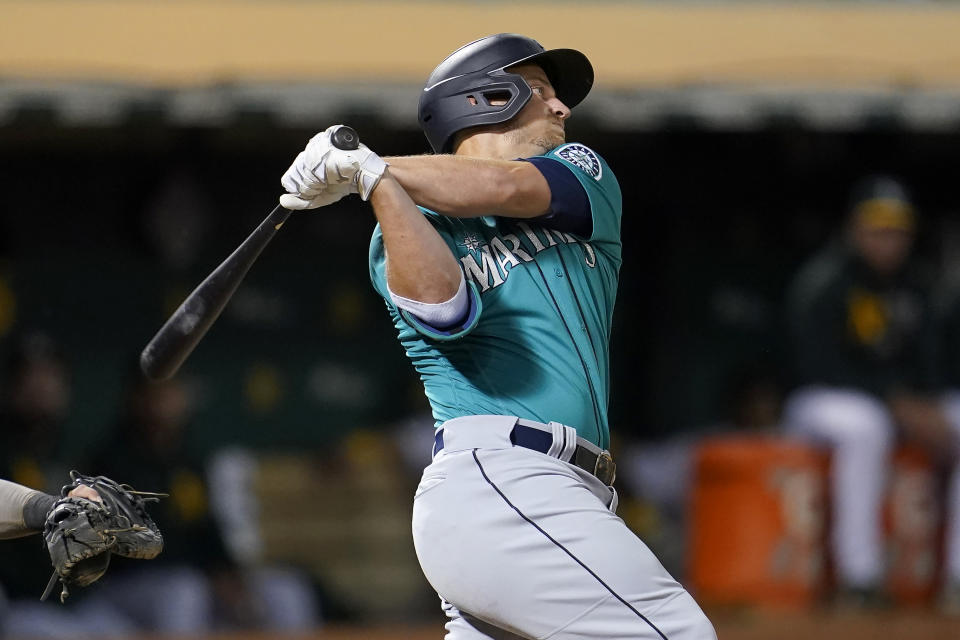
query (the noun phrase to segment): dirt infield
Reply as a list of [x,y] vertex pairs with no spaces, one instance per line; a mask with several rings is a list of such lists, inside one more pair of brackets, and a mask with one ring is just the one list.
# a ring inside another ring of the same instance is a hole
[[[960,640],[960,618],[951,618],[921,613],[832,614],[828,613],[785,614],[741,612],[711,615],[720,640]],[[263,634],[223,634],[212,636],[210,640],[265,640],[283,637],[303,640],[443,640],[442,622],[433,625],[412,627],[396,626],[388,628],[351,628],[341,627],[324,629],[310,634],[291,636],[282,636]],[[177,640],[187,640],[181,636]]]
[[718,615],[712,617],[720,640],[960,640],[960,618],[950,618],[921,613],[881,612],[869,614],[795,613],[778,615],[767,613],[760,614]]

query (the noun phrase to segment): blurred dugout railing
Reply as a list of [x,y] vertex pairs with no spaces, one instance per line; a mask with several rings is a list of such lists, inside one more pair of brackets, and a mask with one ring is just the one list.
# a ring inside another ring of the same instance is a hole
[[[39,111],[48,114],[58,126],[113,127],[125,124],[129,119],[149,113],[158,124],[175,127],[229,127],[249,113],[283,127],[309,127],[326,121],[330,114],[355,113],[378,120],[391,128],[416,130],[415,110],[419,91],[417,86],[392,84],[344,85],[259,83],[254,85],[225,85],[194,88],[147,88],[124,84],[14,79],[0,83],[0,126],[15,126],[18,119]],[[845,90],[764,85],[743,87],[727,86],[663,87],[632,89],[598,89],[577,112],[578,121],[590,119],[592,127],[606,131],[654,131],[680,121],[710,130],[749,131],[787,122],[813,130],[860,130],[879,126],[931,132],[956,130],[960,125],[960,89],[938,88],[859,87]]]
[[113,126],[132,113],[158,113],[173,126],[226,126],[240,113],[256,112],[287,126],[310,126],[332,113],[365,112],[396,126],[415,127],[413,115],[421,82],[443,54],[488,32],[515,31],[533,35],[547,47],[570,46],[587,51],[597,70],[597,91],[577,114],[608,130],[651,130],[678,119],[717,129],[750,129],[786,119],[814,129],[859,128],[877,122],[919,130],[950,130],[960,119],[960,4],[941,2],[901,3],[788,3],[728,2],[711,4],[654,2],[543,3],[539,2],[358,2],[345,7],[331,2],[139,1],[1,0],[0,9],[0,126],[13,126],[22,110],[52,111],[65,126]]

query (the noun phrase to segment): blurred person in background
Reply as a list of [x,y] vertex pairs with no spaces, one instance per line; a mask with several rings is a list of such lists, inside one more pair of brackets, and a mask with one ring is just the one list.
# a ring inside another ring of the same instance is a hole
[[226,446],[211,455],[206,466],[210,508],[222,540],[232,564],[213,575],[214,593],[219,626],[242,627],[281,632],[302,632],[318,628],[322,622],[318,585],[303,567],[290,564],[281,565],[263,561],[265,546],[259,522],[262,503],[256,487],[259,461],[255,452],[238,446]]
[[149,567],[118,560],[113,567],[110,580],[91,598],[104,607],[112,606],[140,630],[164,633],[202,633],[217,628],[231,628],[303,630],[317,625],[316,609],[309,584],[281,573],[244,573],[230,555],[213,514],[212,502],[217,498],[210,490],[206,458],[192,453],[185,438],[191,423],[192,403],[187,387],[178,378],[153,384],[145,380],[137,367],[130,375],[123,413],[112,432],[103,440],[91,466],[105,475],[121,478],[128,484],[170,494],[155,507],[154,518],[164,534],[165,550]]
[[[0,477],[37,491],[59,496],[62,485],[68,482],[71,456],[63,448],[63,425],[69,414],[71,403],[71,384],[69,367],[60,349],[51,336],[41,332],[28,331],[14,341],[7,356],[3,379],[3,401],[0,410]],[[91,604],[87,598],[89,589],[80,590],[64,607],[41,603],[39,599],[50,573],[50,559],[42,540],[35,535],[2,542],[0,546],[0,593],[5,592],[9,601],[0,615],[0,631],[11,637],[73,638],[79,633],[107,635],[120,635],[130,630],[123,620]],[[47,500],[51,505],[54,497],[48,496]]]
[[60,350],[50,336],[40,332],[28,332],[15,341],[7,357],[4,371],[2,407],[0,407],[0,467],[0,475],[22,484],[40,489],[57,489],[67,476],[68,466],[61,461],[62,428],[70,409],[72,391],[69,370]]
[[[68,367],[59,348],[48,334],[37,332],[26,332],[13,340],[6,357],[3,373],[2,402],[0,409],[0,477],[30,488],[52,494],[59,494],[60,486],[67,481],[69,466],[61,460],[62,429],[71,405],[71,383]],[[8,627],[19,622],[25,612],[20,605],[37,604],[49,573],[50,560],[38,539],[30,537],[6,542],[0,549],[0,583],[12,602]]]
[[931,275],[912,258],[917,220],[914,208],[903,184],[889,176],[871,176],[854,186],[844,235],[826,247],[800,270],[792,285],[787,304],[789,336],[796,387],[785,402],[784,420],[788,433],[828,447],[832,454],[831,481],[832,511],[831,545],[839,590],[838,603],[857,608],[884,605],[884,541],[882,511],[891,453],[899,435],[925,430],[925,425],[938,420],[937,405],[928,394],[929,377],[924,345],[930,326]]
[[165,547],[152,566],[143,567],[117,559],[111,569],[111,580],[93,595],[106,607],[114,606],[118,615],[126,617],[134,629],[167,633],[197,633],[213,629],[213,602],[210,584],[204,572],[226,564],[225,556],[208,513],[201,461],[190,455],[184,448],[184,433],[189,421],[189,399],[181,382],[171,381],[149,386],[138,377],[130,380],[122,415],[111,431],[107,432],[95,450],[90,467],[107,476],[118,478],[133,486],[171,494],[156,505],[152,514],[164,535]]

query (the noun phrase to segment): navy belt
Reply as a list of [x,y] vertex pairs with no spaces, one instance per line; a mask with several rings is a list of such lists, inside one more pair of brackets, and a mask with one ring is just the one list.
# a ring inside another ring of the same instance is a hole
[[[615,479],[616,466],[608,452],[604,451],[595,452],[585,446],[578,444],[570,460],[564,460],[592,474],[606,485],[611,487]],[[553,444],[553,434],[545,424],[539,429],[528,424],[539,424],[531,421],[521,420],[513,428],[510,435],[510,440],[513,445],[522,447],[537,451],[547,455]],[[443,429],[441,428],[435,433],[434,455],[444,448]]]

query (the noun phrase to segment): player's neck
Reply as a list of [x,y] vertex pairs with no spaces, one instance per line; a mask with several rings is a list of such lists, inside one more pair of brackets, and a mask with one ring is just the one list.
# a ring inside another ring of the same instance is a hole
[[455,155],[471,157],[510,160],[541,155],[543,150],[532,144],[519,144],[510,140],[511,136],[506,136],[502,133],[478,131],[470,135],[464,136],[456,148]]

